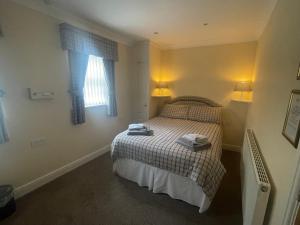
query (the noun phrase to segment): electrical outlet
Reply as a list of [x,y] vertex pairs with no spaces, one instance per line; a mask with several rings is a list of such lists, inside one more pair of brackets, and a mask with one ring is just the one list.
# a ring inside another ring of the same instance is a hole
[[46,138],[42,137],[40,138],[39,138],[31,140],[31,144],[30,142],[32,148],[36,148],[41,147],[45,145],[46,145]]

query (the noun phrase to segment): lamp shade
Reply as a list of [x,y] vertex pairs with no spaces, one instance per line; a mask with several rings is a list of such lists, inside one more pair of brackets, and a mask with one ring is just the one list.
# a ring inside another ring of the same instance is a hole
[[152,96],[155,97],[167,97],[171,96],[171,93],[169,88],[168,83],[164,82],[159,82],[156,84],[156,88],[153,91]]
[[241,82],[237,82],[235,86],[234,91],[243,92],[248,92],[252,91],[251,82],[247,81],[243,81]]
[[157,83],[157,86],[156,87],[160,89],[164,88],[168,88],[168,84],[165,82],[161,82]]

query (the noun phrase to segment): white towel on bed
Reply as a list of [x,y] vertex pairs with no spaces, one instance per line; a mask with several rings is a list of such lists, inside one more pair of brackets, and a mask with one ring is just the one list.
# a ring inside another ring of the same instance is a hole
[[204,135],[198,134],[186,134],[182,136],[183,139],[187,139],[186,140],[194,143],[197,144],[207,143],[208,142],[208,138]]
[[135,124],[129,124],[129,125],[128,129],[131,130],[141,130],[146,128],[144,124],[142,123],[137,123]]
[[153,134],[153,130],[146,129],[142,129],[140,130],[129,130],[127,134],[127,135],[132,136],[152,136]]
[[211,143],[207,142],[203,143],[198,143],[192,142],[182,137],[181,137],[177,139],[176,142],[177,143],[185,147],[190,150],[194,151],[205,150],[210,148],[211,147]]

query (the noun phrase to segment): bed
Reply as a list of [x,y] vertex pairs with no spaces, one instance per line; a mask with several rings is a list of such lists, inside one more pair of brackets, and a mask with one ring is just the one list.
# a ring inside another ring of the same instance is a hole
[[[154,136],[128,136],[126,130],[116,136],[112,143],[112,150],[111,154],[113,162],[113,171],[120,176],[129,180],[136,182],[138,185],[147,187],[155,193],[164,193],[175,199],[180,199],[192,205],[198,206],[200,214],[205,212],[209,207],[220,185],[222,178],[226,171],[220,160],[222,152],[222,131],[220,113],[221,106],[209,99],[189,96],[183,96],[174,99],[165,107],[160,115],[144,123],[154,131]],[[209,149],[194,152],[176,143],[178,138],[187,133],[198,133],[206,135],[211,144]]]

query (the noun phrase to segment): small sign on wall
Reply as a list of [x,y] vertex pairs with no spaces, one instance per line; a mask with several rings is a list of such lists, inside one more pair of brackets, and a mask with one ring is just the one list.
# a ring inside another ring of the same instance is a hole
[[55,96],[54,92],[48,91],[37,91],[31,88],[28,88],[29,98],[32,100],[49,100],[54,99],[54,94]]

